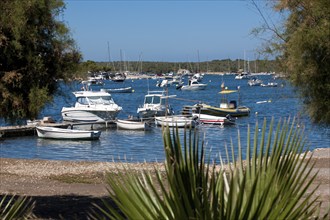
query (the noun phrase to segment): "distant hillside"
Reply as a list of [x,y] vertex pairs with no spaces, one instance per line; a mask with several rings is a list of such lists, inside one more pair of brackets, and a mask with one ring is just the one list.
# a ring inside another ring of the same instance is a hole
[[242,59],[230,60],[229,58],[224,60],[216,60],[200,62],[161,62],[139,61],[128,61],[100,62],[88,61],[81,63],[81,72],[87,73],[89,71],[93,72],[100,71],[107,71],[111,72],[122,71],[138,72],[151,73],[155,74],[160,73],[176,72],[180,69],[187,69],[191,72],[235,72],[243,71],[258,72],[280,72],[280,68],[276,60],[261,60],[245,61]]

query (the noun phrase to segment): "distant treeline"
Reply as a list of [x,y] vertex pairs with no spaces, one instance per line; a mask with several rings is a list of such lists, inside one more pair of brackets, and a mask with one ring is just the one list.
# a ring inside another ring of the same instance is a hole
[[200,62],[161,62],[139,61],[128,61],[100,62],[88,61],[81,63],[81,72],[87,73],[88,71],[93,72],[103,71],[110,72],[126,71],[135,72],[141,73],[141,72],[154,74],[161,73],[176,72],[180,69],[186,69],[192,72],[238,72],[242,71],[259,72],[280,72],[280,67],[277,60],[261,60],[245,61],[242,59],[231,60],[229,59],[224,60],[216,60]]

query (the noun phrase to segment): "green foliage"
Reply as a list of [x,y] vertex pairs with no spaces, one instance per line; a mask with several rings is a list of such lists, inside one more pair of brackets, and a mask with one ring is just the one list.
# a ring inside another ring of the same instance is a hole
[[316,122],[321,122],[330,123],[330,101],[329,97],[330,91],[330,81],[329,77],[330,61],[330,2],[326,0],[313,1],[311,0],[300,1],[295,4],[287,4],[281,5],[281,9],[286,9],[290,11],[290,15],[287,21],[286,30],[287,40],[285,44],[285,62],[289,76],[293,84],[297,86],[304,99],[305,105],[308,112]]
[[[133,61],[127,62],[127,70],[133,72],[143,72],[153,74],[176,72],[180,69],[187,69],[192,72],[238,72],[241,69],[243,69],[244,60],[240,59],[234,60],[226,59],[224,60],[217,60],[198,62],[163,62],[137,61]],[[112,72],[119,71],[121,62],[116,61],[111,64],[107,62],[99,62],[87,61],[80,64],[81,72],[87,73],[87,71],[97,72],[98,71],[110,71]],[[251,72],[278,72],[280,69],[277,61],[273,60],[253,60],[249,62],[251,67]],[[199,71],[198,71],[197,66],[199,66]]]
[[22,197],[10,196],[4,195],[0,201],[0,219],[4,220],[19,219],[26,219],[33,218],[34,216],[32,212],[35,204],[31,202],[31,200],[26,197]]
[[310,159],[305,158],[303,132],[292,123],[291,128],[289,120],[278,124],[276,130],[273,135],[273,122],[271,122],[267,138],[266,135],[266,120],[264,120],[261,135],[257,124],[253,140],[248,129],[248,138],[246,146],[246,161],[242,157],[242,148],[240,140],[238,146],[238,158],[234,154],[234,147],[232,143],[230,148],[232,155],[231,159],[226,146],[226,159],[232,163],[227,164],[220,158],[221,165],[212,164],[209,159],[205,159],[205,150],[204,141],[200,142],[197,130],[184,131],[183,144],[180,139],[178,129],[173,129],[172,134],[168,128],[164,128],[163,135],[166,158],[165,165],[165,179],[160,171],[155,169],[156,176],[154,180],[150,172],[144,171],[139,175],[129,170],[122,171],[118,170],[119,176],[108,175],[109,193],[117,207],[105,202],[106,208],[99,208],[104,216],[95,214],[92,218],[99,219],[105,216],[112,219],[308,219],[316,216],[318,207],[317,198],[312,198],[315,188],[307,196],[307,191],[316,175],[311,175],[312,164]]
[[50,97],[49,97],[47,88],[46,87],[42,88],[32,87],[28,96],[29,98],[29,104],[28,108],[32,119],[36,119],[39,113],[43,107],[45,103],[50,101]]
[[[36,111],[47,99],[41,97],[40,101],[32,100],[40,98],[37,96],[28,96],[32,93],[42,94],[46,89],[50,97],[56,90],[57,84],[56,79],[70,77],[77,69],[81,56],[69,34],[69,30],[62,21],[57,20],[64,8],[64,4],[62,0],[52,0],[48,1],[40,0],[23,1],[17,0],[5,0],[0,3],[0,76],[0,101],[1,106],[0,117],[13,120],[28,117],[35,117]],[[38,106],[32,109],[30,102],[39,102]],[[44,90],[38,92],[37,89]],[[33,87],[34,91],[30,91]]]
[[281,63],[282,68],[292,82],[298,89],[298,91],[301,95],[305,105],[306,111],[311,116],[312,120],[318,123],[330,124],[330,101],[329,97],[330,91],[330,81],[329,77],[330,61],[330,0],[293,0],[289,1],[285,0],[281,0],[274,3],[274,9],[283,15],[283,20],[281,24],[272,26],[266,20],[264,26],[255,31],[261,33],[267,31],[271,31],[273,35],[267,46],[268,52],[272,52],[276,51],[279,54],[278,59]]

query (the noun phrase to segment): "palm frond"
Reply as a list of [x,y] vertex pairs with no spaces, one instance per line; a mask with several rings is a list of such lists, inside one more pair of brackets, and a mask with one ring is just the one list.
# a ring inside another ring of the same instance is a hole
[[35,204],[32,200],[31,198],[21,196],[9,195],[4,195],[1,200],[0,203],[0,219],[7,220],[25,218],[30,218],[34,217],[33,212],[32,212],[34,208]]
[[[165,173],[155,169],[153,174],[149,172],[133,173],[128,170],[117,176],[108,175],[109,193],[119,209],[107,208],[113,219],[203,219],[281,219],[310,218],[316,215],[319,208],[317,198],[313,197],[315,189],[307,196],[305,196],[317,174],[311,175],[313,164],[311,158],[307,159],[303,131],[288,120],[279,121],[274,132],[274,119],[268,124],[264,119],[260,135],[257,122],[252,136],[249,126],[247,133],[247,141],[245,147],[240,140],[240,131],[238,137],[237,155],[235,155],[235,148],[232,141],[229,147],[225,144],[225,161],[220,154],[220,164],[211,163],[211,157],[205,157],[205,151],[204,140],[200,141],[198,130],[190,128],[184,131],[183,142],[181,142],[178,127],[171,130],[167,127],[163,127],[163,140],[165,156]],[[242,149],[246,149],[246,159],[242,155]]]

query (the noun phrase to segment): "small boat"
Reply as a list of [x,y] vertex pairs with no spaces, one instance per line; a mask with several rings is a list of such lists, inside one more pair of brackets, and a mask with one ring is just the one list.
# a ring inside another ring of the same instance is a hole
[[37,133],[38,137],[43,138],[56,139],[60,139],[81,140],[94,140],[99,139],[100,135],[101,135],[101,131],[89,130],[82,130],[68,129],[52,127],[40,126],[36,126]]
[[251,74],[247,72],[243,72],[235,76],[235,79],[239,80],[244,79],[249,79]]
[[170,116],[161,116],[155,117],[155,124],[159,126],[165,126],[182,128],[183,127],[195,127],[198,123],[197,119],[196,117],[192,117],[181,115],[174,115]]
[[192,76],[192,79],[197,80],[199,82],[201,82],[204,76],[204,74],[196,73]]
[[193,113],[192,114],[193,117],[197,117],[200,123],[205,124],[210,124],[223,126],[226,125],[231,125],[235,124],[234,118],[233,120],[230,116],[225,117],[221,116],[217,116],[205,114]]
[[126,77],[125,73],[117,72],[111,79],[112,81],[117,82],[124,82],[126,78]]
[[111,88],[113,89],[107,88],[109,89],[103,88],[99,90],[105,92],[112,94],[110,93],[132,93],[133,91],[132,87],[125,87],[121,88]]
[[235,100],[231,100],[229,103],[226,95],[237,92],[237,90],[229,90],[225,89],[224,85],[222,85],[222,90],[223,91],[219,92],[222,96],[219,107],[213,106],[211,106],[207,104],[196,104],[195,107],[194,113],[197,113],[210,115],[227,117],[227,115],[231,115],[229,116],[234,117],[248,116],[250,113],[250,109],[247,107],[243,106],[239,106]]
[[162,80],[160,83],[158,80],[156,86],[159,87],[169,87],[171,84],[169,80],[167,79]]
[[117,127],[118,129],[133,130],[149,130],[151,128],[150,123],[149,123],[146,121],[137,120],[131,119],[125,120],[117,119],[116,121]]
[[188,81],[188,85],[183,85],[179,88],[182,90],[204,90],[206,88],[207,84],[205,84],[199,83],[197,79],[191,79]]
[[264,87],[276,87],[279,85],[275,82],[268,82],[267,84],[263,84],[262,82],[261,86]]
[[262,82],[263,84],[262,80],[255,78],[253,78],[249,80],[248,83],[249,86],[261,86]]

